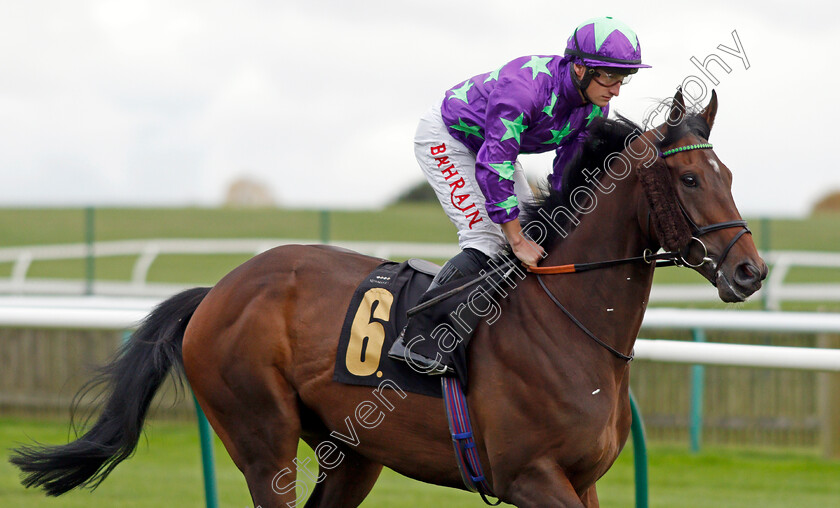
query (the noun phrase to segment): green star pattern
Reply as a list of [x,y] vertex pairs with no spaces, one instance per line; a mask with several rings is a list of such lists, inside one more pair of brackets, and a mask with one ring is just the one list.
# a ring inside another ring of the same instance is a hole
[[512,209],[518,206],[518,200],[515,195],[511,195],[505,200],[501,202],[493,204],[493,206],[504,209],[508,215],[511,213]]
[[491,168],[497,171],[499,175],[499,181],[504,180],[512,180],[515,169],[514,163],[509,161],[505,161],[498,164],[490,163]]
[[500,118],[501,122],[505,125],[506,131],[500,141],[504,141],[511,138],[515,139],[518,144],[521,144],[521,133],[529,126],[523,125],[524,117],[524,113],[521,113],[516,119],[512,121],[504,118]]
[[521,68],[531,68],[532,72],[532,79],[536,79],[537,76],[541,73],[545,73],[552,77],[550,72],[547,67],[547,65],[552,59],[552,57],[545,57],[531,56],[531,60],[523,65]]
[[490,75],[485,79],[484,83],[486,83],[493,80],[498,80],[499,73],[502,67],[501,67],[490,73]]
[[637,36],[632,29],[620,21],[616,20],[611,17],[595,18],[589,20],[578,26],[578,30],[590,24],[594,24],[594,30],[596,49],[597,52],[603,43],[610,34],[617,30],[623,34],[627,39],[637,50],[639,49]]
[[556,104],[557,99],[557,95],[556,94],[552,92],[551,103],[542,110],[544,113],[550,117],[553,117],[553,110]]
[[543,142],[542,144],[558,144],[571,132],[570,123],[568,121],[561,131],[551,129],[550,131],[553,137],[548,141]]
[[465,133],[467,138],[471,135],[475,135],[481,139],[484,139],[479,126],[471,126],[465,123],[460,117],[458,120],[458,124],[449,126],[451,129],[459,131]]
[[467,94],[469,90],[473,87],[473,83],[468,79],[461,87],[455,88],[451,90],[452,94],[449,98],[450,99],[456,98],[468,104]]
[[594,118],[598,117],[603,116],[603,112],[601,107],[593,104],[593,108],[589,114],[586,118],[588,120],[586,125],[588,126]]

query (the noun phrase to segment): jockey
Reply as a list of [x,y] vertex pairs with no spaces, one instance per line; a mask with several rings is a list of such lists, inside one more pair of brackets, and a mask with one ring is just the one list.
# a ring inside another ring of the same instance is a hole
[[[461,252],[446,263],[431,283],[430,290],[458,278],[478,273],[488,260],[509,245],[514,255],[525,264],[534,266],[545,254],[542,248],[523,235],[519,219],[519,204],[530,201],[533,196],[518,158],[519,154],[538,153],[554,150],[556,154],[549,180],[553,188],[560,189],[563,169],[581,145],[588,125],[598,116],[607,116],[611,99],[639,68],[651,67],[642,63],[638,37],[627,25],[611,17],[592,18],[578,26],[568,40],[564,56],[539,55],[519,57],[491,72],[478,75],[457,84],[421,118],[415,137],[415,156],[450,220],[457,228]],[[402,334],[388,353],[391,357],[405,359],[407,353]],[[431,360],[418,357],[411,351],[412,359],[426,366]]]

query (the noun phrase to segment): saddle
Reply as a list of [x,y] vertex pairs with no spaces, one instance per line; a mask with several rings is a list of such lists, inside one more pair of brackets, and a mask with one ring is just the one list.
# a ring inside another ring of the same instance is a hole
[[430,262],[418,259],[411,259],[402,263],[386,262],[379,265],[362,281],[355,291],[347,310],[338,345],[333,380],[345,384],[377,387],[386,379],[394,382],[404,390],[441,398],[440,379],[416,372],[408,363],[387,357],[387,353],[400,331],[408,325],[405,332],[406,346],[414,351],[431,358],[443,353],[447,366],[454,370],[463,386],[467,387],[467,346],[479,322],[484,319],[491,325],[500,314],[498,299],[507,296],[500,283],[515,270],[522,279],[526,275],[512,263],[491,264],[489,274],[484,271],[470,278],[457,279],[428,292],[426,290],[440,267]]

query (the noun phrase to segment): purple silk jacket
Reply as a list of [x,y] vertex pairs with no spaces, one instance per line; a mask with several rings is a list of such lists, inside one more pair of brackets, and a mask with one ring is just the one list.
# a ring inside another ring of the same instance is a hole
[[452,136],[463,143],[476,154],[476,178],[485,197],[487,211],[492,222],[503,223],[514,219],[519,216],[518,200],[514,193],[513,174],[515,161],[520,153],[539,153],[556,150],[553,168],[552,186],[560,189],[563,169],[580,147],[585,136],[585,128],[595,117],[608,115],[609,106],[602,108],[582,100],[571,78],[573,67],[570,59],[559,56],[526,56],[515,59],[493,72],[481,74],[459,84],[446,92],[441,109],[443,121]]

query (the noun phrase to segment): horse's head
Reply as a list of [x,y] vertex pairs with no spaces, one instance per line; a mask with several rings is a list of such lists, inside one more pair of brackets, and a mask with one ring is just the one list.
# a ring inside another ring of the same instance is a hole
[[[720,298],[726,302],[741,302],[758,290],[767,274],[767,267],[757,251],[751,235],[738,211],[731,194],[732,174],[728,168],[717,156],[708,142],[709,132],[713,126],[718,104],[714,91],[709,103],[699,114],[687,114],[681,91],[677,91],[670,108],[667,122],[648,134],[659,138],[660,157],[654,165],[669,173],[678,206],[686,223],[675,227],[683,230],[681,237],[688,240],[682,247],[684,261],[717,287]],[[658,231],[661,240],[663,232]]]

